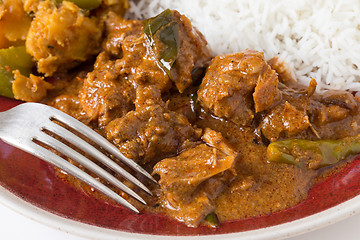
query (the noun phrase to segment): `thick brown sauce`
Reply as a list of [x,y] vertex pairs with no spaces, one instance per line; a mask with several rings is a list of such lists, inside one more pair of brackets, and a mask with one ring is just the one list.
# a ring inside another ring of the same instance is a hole
[[252,143],[255,137],[252,129],[242,129],[228,122],[215,119],[210,116],[205,116],[204,119],[198,121],[197,124],[202,127],[209,127],[222,133],[231,143],[239,153],[240,155],[235,168],[238,173],[238,177],[232,182],[216,200],[216,213],[221,221],[240,219],[256,216],[264,215],[294,206],[305,198],[316,173],[315,171],[303,170],[291,165],[281,164],[272,164],[267,162],[266,157],[266,147]]
[[[249,127],[240,127],[231,122],[213,115],[201,109],[194,124],[203,129],[210,128],[221,133],[229,142],[239,154],[238,160],[235,166],[237,176],[229,185],[225,186],[223,191],[215,201],[216,208],[215,212],[221,221],[226,221],[240,219],[269,214],[295,205],[303,200],[307,197],[307,193],[313,182],[314,177],[318,175],[317,171],[311,170],[303,170],[294,166],[285,164],[276,164],[267,162],[266,157],[266,146],[254,142],[255,136],[254,129]],[[46,102],[55,102],[57,107],[81,119],[81,115],[76,107],[76,100],[79,87],[79,82],[78,78],[74,78],[60,97],[56,96],[55,98],[49,97]],[[58,172],[60,177],[77,188],[84,190],[88,194],[94,195],[99,198],[105,197],[81,182],[62,172]],[[160,200],[158,195],[154,198],[150,198],[143,194],[150,206],[145,208],[147,211],[164,212],[168,212],[167,214],[172,215],[172,211],[159,205]],[[159,193],[160,189],[153,185],[149,185],[155,193]],[[152,171],[151,164],[143,166],[150,172]],[[138,207],[143,207],[137,203],[132,201]],[[181,104],[183,103],[178,99],[174,98]],[[104,132],[101,128],[97,131]],[[62,85],[63,81],[58,83]],[[74,103],[73,107],[70,103]]]
[[[319,173],[314,170],[303,170],[295,166],[284,164],[276,164],[267,162],[266,157],[266,146],[254,143],[255,134],[253,128],[240,127],[230,122],[202,111],[195,124],[202,129],[210,128],[219,132],[225,137],[239,154],[238,160],[235,166],[237,176],[229,185],[225,186],[223,192],[215,199],[215,211],[220,221],[227,221],[265,215],[291,207],[305,199],[314,179]],[[142,195],[148,203],[149,207],[145,207],[146,211],[164,212],[171,216],[173,212],[171,208],[161,207],[161,189],[153,185],[148,185],[156,195],[153,199],[143,193]],[[105,198],[101,194],[81,182],[61,171],[57,173],[65,181],[86,192],[99,198]],[[151,164],[143,166],[150,172],[152,171]],[[129,199],[132,203],[141,208],[143,207],[136,202]],[[72,98],[68,97],[66,102],[73,102]]]

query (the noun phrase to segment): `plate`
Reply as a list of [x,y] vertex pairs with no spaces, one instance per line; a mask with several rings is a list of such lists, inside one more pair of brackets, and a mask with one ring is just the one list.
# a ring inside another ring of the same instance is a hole
[[[341,171],[313,186],[307,199],[294,207],[265,216],[257,217],[244,220],[223,223],[220,228],[214,229],[205,227],[189,228],[185,225],[160,214],[148,213],[134,214],[118,205],[113,205],[101,200],[90,197],[68,185],[56,177],[52,166],[37,158],[0,141],[0,202],[32,218],[44,223],[82,236],[100,239],[109,239],[125,237],[145,238],[151,233],[153,239],[173,238],[173,236],[179,236],[199,239],[199,235],[208,239],[213,237],[217,239],[242,238],[263,239],[284,238],[319,228],[343,219],[360,211],[360,157],[356,158]],[[11,99],[0,97],[0,111],[4,111],[21,103]]]

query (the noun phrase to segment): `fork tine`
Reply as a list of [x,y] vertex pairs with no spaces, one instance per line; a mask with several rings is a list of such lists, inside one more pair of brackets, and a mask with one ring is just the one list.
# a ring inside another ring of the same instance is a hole
[[106,180],[126,193],[145,205],[147,204],[142,198],[131,189],[117,179],[109,173],[84,156],[79,153],[56,139],[46,134],[42,134],[34,138],[61,153],[69,157],[93,172]]
[[146,171],[136,163],[132,160],[124,156],[116,147],[103,137],[99,134],[94,131],[93,130],[89,131],[89,127],[68,115],[60,111],[61,110],[53,109],[56,110],[56,115],[50,116],[54,119],[72,128],[102,147],[108,152],[121,161],[136,171],[141,173],[153,182],[158,184],[156,180]]
[[145,185],[132,175],[125,170],[112,160],[102,153],[97,149],[93,146],[71,132],[66,129],[55,123],[50,121],[49,123],[46,123],[46,129],[52,132],[61,137],[92,156],[128,180],[143,190],[148,194],[152,196],[151,192]]
[[69,162],[52,152],[40,146],[32,141],[30,140],[28,144],[19,146],[17,144],[16,146],[25,151],[36,156],[41,159],[51,164],[84,182],[95,189],[101,192],[116,202],[130,210],[136,213],[140,213],[137,209],[123,198],[100,182]]

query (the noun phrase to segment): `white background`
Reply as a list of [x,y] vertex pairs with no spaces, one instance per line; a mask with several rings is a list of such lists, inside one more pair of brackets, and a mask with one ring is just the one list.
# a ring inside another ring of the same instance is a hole
[[[0,204],[0,232],[2,240],[17,240],[21,239],[28,240],[85,240],[83,238],[59,231],[41,224],[25,217],[15,212]],[[340,222],[318,230],[288,239],[289,240],[319,240],[323,239],[330,240],[360,240],[360,215],[357,215]]]

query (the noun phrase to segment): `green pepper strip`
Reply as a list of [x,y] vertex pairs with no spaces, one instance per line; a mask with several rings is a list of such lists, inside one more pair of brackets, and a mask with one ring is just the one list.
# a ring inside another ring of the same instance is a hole
[[12,70],[18,69],[21,74],[28,76],[31,72],[32,68],[34,65],[32,58],[26,51],[25,45],[18,47],[12,47],[5,49],[0,49],[0,95],[8,97],[13,98],[12,85],[12,81],[14,80]]
[[218,218],[216,214],[213,212],[209,214],[205,217],[205,221],[208,226],[215,228],[219,227],[220,223]]
[[[164,71],[171,77],[170,71],[177,58],[180,44],[179,39],[179,28],[177,23],[171,10],[167,9],[158,15],[152,18],[143,21],[143,28],[144,33],[152,48],[155,53],[157,38],[166,48],[159,54],[158,59]],[[159,48],[159,46],[156,47]]]
[[[85,9],[89,10],[94,9],[100,6],[102,0],[66,0],[72,2],[78,6],[79,7],[83,9]],[[56,2],[60,3],[64,1],[62,0],[56,0]]]
[[267,158],[269,162],[275,162],[292,164],[303,168],[306,163],[299,161],[299,157],[294,155],[294,150],[297,149],[296,151],[301,154],[301,150],[315,154],[321,157],[320,161],[317,168],[319,168],[335,164],[347,158],[348,156],[353,155],[360,153],[360,135],[353,137],[349,137],[337,140],[319,140],[315,141],[298,139],[294,139],[274,142],[269,145],[267,149]]

